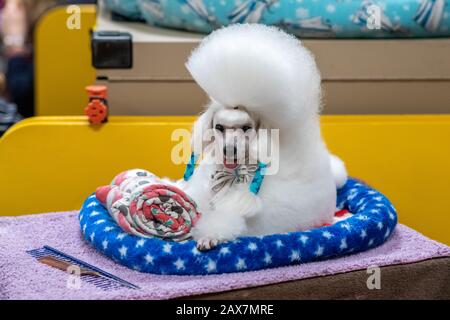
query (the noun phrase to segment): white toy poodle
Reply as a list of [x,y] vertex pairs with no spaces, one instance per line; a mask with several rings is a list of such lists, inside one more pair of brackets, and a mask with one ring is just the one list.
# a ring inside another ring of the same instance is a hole
[[[321,78],[312,54],[302,46],[299,40],[276,28],[255,24],[241,24],[221,29],[206,37],[190,57],[186,66],[195,80],[212,100],[193,126],[193,148],[202,159],[184,188],[197,203],[202,216],[192,233],[199,250],[209,250],[219,243],[245,235],[260,235],[305,230],[332,222],[336,208],[336,187],[342,186],[347,178],[345,166],[339,158],[330,154],[321,136],[319,117],[321,105]],[[249,187],[260,162],[268,164],[259,192],[252,192]],[[261,140],[270,145],[271,157],[269,162],[260,160],[261,154],[253,151],[261,146]],[[261,129],[269,129],[268,139],[261,139]],[[237,151],[243,147],[244,152]]]

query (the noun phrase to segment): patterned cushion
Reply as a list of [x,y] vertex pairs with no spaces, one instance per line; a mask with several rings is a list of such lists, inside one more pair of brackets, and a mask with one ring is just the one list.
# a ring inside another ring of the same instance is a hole
[[145,19],[148,24],[170,28],[181,29],[204,33],[209,32],[220,27],[235,23],[259,23],[278,26],[302,38],[391,38],[450,36],[450,7],[447,0],[396,0],[380,1],[376,0],[356,1],[342,1],[328,0],[318,3],[314,0],[293,1],[271,0],[123,0],[106,0],[106,4],[111,10],[132,19]]

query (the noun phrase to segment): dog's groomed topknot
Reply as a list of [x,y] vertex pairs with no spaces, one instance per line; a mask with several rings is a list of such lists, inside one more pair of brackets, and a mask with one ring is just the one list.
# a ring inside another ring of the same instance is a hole
[[204,39],[198,48],[193,51],[186,65],[194,79],[211,98],[227,107],[244,106],[250,111],[255,112],[275,121],[280,120],[296,119],[307,114],[315,114],[319,111],[320,99],[320,76],[313,57],[309,51],[302,46],[299,40],[277,28],[256,24],[237,24],[215,31]]

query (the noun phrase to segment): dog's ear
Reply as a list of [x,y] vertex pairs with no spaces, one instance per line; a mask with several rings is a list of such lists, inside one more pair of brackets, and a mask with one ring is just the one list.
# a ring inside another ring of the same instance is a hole
[[217,110],[210,105],[198,118],[194,124],[192,131],[191,146],[193,153],[197,155],[201,155],[205,150],[207,146],[213,142],[212,128],[213,122],[213,117],[216,111]]

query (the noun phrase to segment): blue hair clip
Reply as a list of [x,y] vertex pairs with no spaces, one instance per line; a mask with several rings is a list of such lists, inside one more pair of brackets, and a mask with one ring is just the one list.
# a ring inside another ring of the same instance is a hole
[[259,191],[263,181],[265,172],[265,167],[266,169],[267,165],[262,163],[258,162],[258,167],[252,180],[249,187],[250,192],[254,193],[255,195],[258,194]]
[[193,153],[192,152],[189,163],[187,164],[183,178],[186,181],[188,181],[191,177],[193,175],[196,163],[198,159],[198,155],[196,155]]

